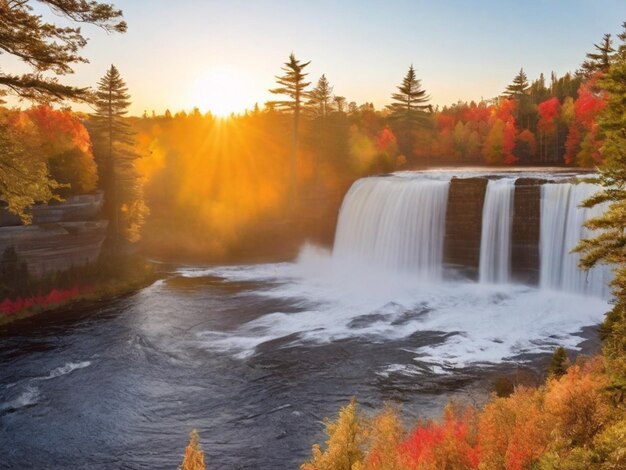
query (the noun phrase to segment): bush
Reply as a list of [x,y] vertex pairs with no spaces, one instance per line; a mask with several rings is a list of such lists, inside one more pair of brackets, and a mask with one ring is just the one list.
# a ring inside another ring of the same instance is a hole
[[195,429],[190,432],[190,440],[188,445],[185,450],[185,453],[181,467],[178,468],[181,470],[206,470],[204,454],[199,442],[199,435]]

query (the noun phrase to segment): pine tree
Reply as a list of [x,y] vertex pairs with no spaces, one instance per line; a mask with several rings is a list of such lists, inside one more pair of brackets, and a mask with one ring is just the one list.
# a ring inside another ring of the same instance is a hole
[[[68,99],[88,99],[87,89],[60,84],[55,77],[47,77],[42,74],[48,72],[60,76],[72,73],[72,66],[78,63],[84,63],[88,61],[78,53],[88,42],[82,34],[80,27],[60,27],[52,23],[45,23],[39,14],[33,12],[32,0],[8,1],[0,1],[0,53],[6,53],[15,57],[24,63],[31,71],[20,75],[0,73],[0,86],[23,98],[41,101]],[[125,21],[121,21],[122,13],[109,4],[83,0],[40,0],[36,3],[45,4],[56,14],[77,23],[89,23],[100,27],[109,32],[125,32],[127,28]]]
[[310,92],[308,104],[315,115],[320,117],[325,118],[332,109],[333,95],[333,88],[329,83],[324,74],[320,78],[315,88]]
[[431,110],[431,106],[427,104],[430,98],[421,87],[421,80],[417,79],[413,65],[411,65],[404,78],[401,85],[398,86],[398,92],[392,94],[392,98],[395,102],[387,106],[391,113],[391,117],[408,122],[423,122],[425,119],[425,110]]
[[133,148],[135,144],[134,133],[125,119],[130,103],[130,97],[127,86],[115,66],[111,64],[110,68],[100,80],[94,96],[95,113],[91,115],[91,125],[94,153],[99,164],[101,185],[105,192],[106,198],[106,210],[109,220],[109,226],[113,244],[116,246],[120,235],[120,225],[119,221],[121,201],[121,190],[127,189],[132,184],[133,174],[133,162],[136,157]]
[[622,23],[622,32],[617,35],[618,39],[620,40],[620,44],[618,46],[616,54],[616,60],[626,60],[626,21]]
[[604,164],[600,171],[600,180],[603,190],[598,193],[584,203],[585,207],[592,207],[601,203],[608,203],[608,208],[602,216],[589,220],[586,224],[587,228],[600,231],[598,235],[590,239],[582,240],[575,250],[582,253],[580,266],[584,269],[589,269],[598,264],[607,264],[615,266],[613,284],[614,306],[607,316],[601,330],[604,341],[603,349],[610,371],[619,387],[626,388],[626,113],[626,59],[618,59],[609,69],[599,82],[599,87],[607,92],[606,106],[599,118],[598,123],[603,144],[601,148]]
[[560,377],[564,375],[567,371],[569,360],[565,349],[561,345],[555,349],[550,362],[548,369],[548,374],[553,377]]
[[289,57],[289,61],[285,63],[282,69],[285,73],[281,76],[276,76],[276,80],[280,87],[268,90],[272,93],[279,95],[285,95],[288,99],[268,102],[267,106],[293,112],[292,140],[290,160],[290,194],[289,201],[294,202],[296,194],[296,177],[297,157],[299,138],[299,125],[303,104],[303,100],[307,98],[308,94],[306,89],[311,83],[304,80],[308,73],[304,73],[304,70],[311,62],[301,63],[292,52]]
[[597,52],[592,52],[585,54],[588,60],[584,61],[579,72],[583,77],[588,78],[596,72],[606,72],[610,66],[615,49],[612,46],[611,34],[605,34],[601,43],[599,44],[593,44]]
[[334,96],[333,101],[334,101],[337,108],[337,111],[342,112],[344,112],[345,102],[346,102],[346,98],[342,96]]
[[518,100],[521,96],[527,95],[528,91],[530,87],[526,74],[522,68],[518,74],[514,78],[512,84],[507,86],[504,95]]

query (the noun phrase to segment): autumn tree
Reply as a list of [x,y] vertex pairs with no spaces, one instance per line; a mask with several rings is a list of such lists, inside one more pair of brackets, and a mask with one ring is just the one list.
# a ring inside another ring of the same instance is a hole
[[333,88],[329,83],[324,74],[323,74],[318,81],[316,87],[310,92],[308,104],[312,110],[315,116],[326,118],[330,111],[332,111],[333,93]]
[[610,34],[604,34],[601,44],[594,44],[595,51],[586,54],[587,59],[581,64],[580,74],[586,78],[588,78],[596,72],[606,72],[610,66],[613,54],[615,50],[612,46],[612,39]]
[[[45,101],[67,99],[83,99],[87,97],[87,89],[64,85],[58,81],[58,77],[72,73],[74,64],[89,62],[78,53],[87,44],[87,40],[83,35],[80,27],[61,27],[43,20],[42,16],[34,13],[32,5],[35,1],[23,0],[0,0],[0,54],[7,54],[15,57],[25,64],[31,70],[23,74],[0,73],[0,86],[24,98]],[[126,32],[127,24],[121,20],[123,13],[110,4],[91,0],[38,0],[48,6],[55,15],[65,17],[76,23],[87,23],[95,25],[109,32]]]
[[121,191],[130,188],[133,182],[133,163],[136,157],[133,148],[135,144],[134,133],[125,118],[130,104],[130,97],[127,86],[115,66],[111,65],[104,76],[99,80],[94,102],[95,113],[91,115],[91,126],[95,155],[99,164],[101,187],[105,190],[110,231],[115,245],[120,235],[120,213],[122,201],[127,198],[122,197]]
[[624,112],[626,92],[626,59],[615,61],[598,85],[607,92],[606,105],[600,115],[598,124],[603,140],[601,151],[605,164],[600,170],[600,182],[603,189],[584,203],[587,208],[603,203],[608,204],[608,208],[602,216],[589,220],[586,224],[587,228],[600,231],[595,237],[581,241],[576,249],[582,253],[581,268],[589,269],[598,264],[607,264],[615,266],[614,272],[613,291],[615,302],[613,309],[608,313],[602,328],[604,339],[604,352],[617,385],[626,390],[626,116]]
[[55,197],[55,193],[59,186],[57,182],[50,178],[46,159],[37,150],[38,137],[37,130],[31,121],[21,112],[0,108],[0,193],[8,205],[8,209],[19,216],[26,224],[32,220],[26,209],[36,202],[47,202]]
[[274,108],[286,110],[293,114],[292,135],[290,158],[290,191],[291,197],[289,199],[293,202],[296,189],[296,179],[297,157],[299,138],[299,133],[300,115],[302,111],[304,99],[308,97],[307,88],[311,83],[304,80],[308,73],[304,73],[304,69],[310,64],[310,61],[303,63],[295,57],[294,53],[290,53],[289,60],[282,68],[284,75],[275,77],[279,87],[268,90],[273,94],[286,96],[286,98],[282,100],[268,102],[268,104]]
[[181,470],[206,470],[205,460],[205,456],[199,441],[199,435],[195,429],[190,432],[190,440],[188,445],[185,450],[185,453],[182,464],[179,468]]
[[56,110],[47,105],[40,105],[31,108],[25,112],[37,129],[39,135],[38,152],[47,159],[49,172],[53,179],[64,186],[60,190],[62,196],[87,193],[95,189],[97,181],[97,168],[92,151],[90,137],[86,129],[77,116],[68,110]]
[[[15,57],[28,68],[28,72],[20,74],[0,72],[0,98],[8,92],[23,98],[39,101],[49,101],[67,99],[83,99],[87,97],[87,89],[65,85],[59,82],[58,77],[71,73],[74,64],[88,62],[78,52],[88,43],[79,27],[61,27],[43,20],[41,15],[35,14],[30,0],[0,0],[0,53]],[[26,209],[35,202],[47,202],[59,185],[50,175],[45,161],[30,153],[33,149],[29,149],[29,131],[26,126],[5,115],[0,117],[0,188],[0,194],[8,204],[10,210],[20,216],[26,223],[29,219]],[[110,4],[84,0],[41,0],[38,2],[48,6],[56,15],[65,17],[77,23],[89,23],[100,27],[109,32],[126,32],[126,23],[121,20],[122,13]]]
[[356,400],[352,399],[350,403],[340,410],[336,421],[325,420],[327,440],[325,451],[317,443],[313,446],[311,460],[301,466],[301,470],[352,470],[364,460],[363,448],[365,441],[362,421],[358,414]]

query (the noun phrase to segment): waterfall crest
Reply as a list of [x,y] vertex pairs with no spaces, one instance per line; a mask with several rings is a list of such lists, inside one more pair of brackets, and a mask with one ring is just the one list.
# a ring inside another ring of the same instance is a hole
[[479,276],[480,283],[506,283],[510,281],[511,265],[511,229],[513,217],[513,206],[515,187],[515,178],[491,179],[487,185],[482,214],[482,225],[480,249]]
[[363,264],[413,274],[425,280],[436,280],[441,278],[443,253],[443,245],[449,180],[437,180],[425,178],[400,178],[392,177],[378,178],[374,177],[361,179],[355,183],[345,197],[340,211],[333,253],[333,257],[341,263]]
[[[518,273],[532,271],[533,277],[527,277],[530,283],[539,281],[540,289],[562,291],[605,298],[610,296],[609,284],[612,278],[611,266],[598,266],[586,273],[578,268],[580,255],[570,252],[581,239],[593,237],[594,233],[584,227],[584,221],[603,214],[606,204],[589,209],[578,206],[601,188],[597,184],[538,180],[534,192],[521,191],[516,202],[516,177],[506,176],[489,180],[483,197],[481,191],[453,192],[455,211],[465,210],[474,215],[469,219],[460,216],[463,223],[454,229],[456,238],[446,239],[446,222],[449,188],[459,183],[447,177],[419,174],[415,175],[397,175],[364,178],[355,182],[345,197],[339,215],[332,258],[337,268],[346,269],[348,274],[371,268],[412,276],[425,281],[442,280],[445,241],[448,256],[453,250],[479,252],[479,257],[469,256],[469,264],[461,265],[451,262],[451,266],[478,267],[479,282],[496,284],[509,283]],[[522,264],[512,258],[512,253],[530,253],[529,263]],[[516,238],[512,227],[529,228],[528,233]],[[470,242],[461,245],[448,245],[463,238],[464,229]],[[458,204],[457,198],[473,197],[469,204]],[[451,211],[447,218],[456,217]]]

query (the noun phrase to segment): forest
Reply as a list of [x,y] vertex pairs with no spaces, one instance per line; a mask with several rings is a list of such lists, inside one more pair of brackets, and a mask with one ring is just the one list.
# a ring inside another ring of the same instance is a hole
[[[437,107],[419,73],[422,64],[410,64],[404,76],[389,85],[389,104],[382,109],[349,100],[350,90],[335,90],[330,76],[309,77],[310,60],[292,53],[276,66],[275,87],[269,90],[275,100],[250,105],[248,111],[223,117],[190,109],[129,115],[133,97],[121,70],[112,64],[91,88],[72,87],[44,74],[68,75],[75,64],[88,62],[78,53],[87,43],[77,23],[96,25],[108,33],[126,33],[121,10],[98,2],[46,0],[53,13],[74,20],[74,27],[58,27],[42,21],[25,2],[0,0],[0,51],[19,58],[34,70],[22,75],[0,71],[0,123],[0,219],[10,230],[32,225],[45,232],[56,223],[33,224],[35,206],[52,208],[78,195],[102,193],[106,235],[98,261],[35,276],[12,247],[5,250],[0,261],[0,319],[62,308],[80,298],[94,303],[64,310],[59,323],[49,317],[41,330],[42,343],[29,336],[34,322],[15,326],[22,336],[0,336],[4,361],[18,361],[26,377],[3,373],[0,414],[16,421],[34,409],[53,380],[93,373],[107,381],[95,395],[110,393],[100,409],[78,410],[79,434],[84,434],[83,412],[101,420],[134,418],[128,428],[153,431],[144,419],[164,429],[167,418],[190,429],[196,403],[218,397],[218,412],[208,418],[223,419],[238,432],[289,409],[289,418],[304,422],[292,401],[260,412],[251,405],[238,420],[222,412],[241,389],[218,390],[221,378],[244,389],[250,379],[254,405],[283,386],[289,387],[310,372],[305,384],[339,373],[315,370],[316,365],[346,360],[363,344],[375,351],[383,342],[373,333],[400,308],[401,300],[359,307],[354,319],[342,296],[351,285],[332,286],[333,297],[316,303],[289,290],[277,299],[268,294],[283,286],[296,289],[296,262],[285,277],[252,278],[253,269],[281,272],[307,242],[331,248],[344,195],[357,179],[415,170],[468,167],[596,170],[600,191],[582,203],[585,208],[606,207],[604,214],[581,222],[588,231],[573,249],[584,271],[603,264],[613,267],[611,308],[597,332],[599,354],[571,361],[565,348],[557,347],[541,380],[523,384],[498,376],[484,405],[451,401],[440,419],[409,421],[400,407],[354,398],[350,401],[331,387],[317,390],[319,403],[345,403],[334,419],[324,419],[325,442],[313,445],[300,470],[533,469],[573,470],[626,468],[626,252],[626,21],[617,37],[607,34],[584,55],[578,68],[570,73],[528,77],[523,68],[511,72],[511,83],[492,98]],[[498,306],[535,290],[538,296],[571,296],[532,286],[492,285],[467,278],[446,285],[451,291],[465,283]],[[194,430],[181,465],[186,470],[213,468]],[[388,329],[401,330],[411,319],[431,316],[428,300],[406,308]],[[431,332],[416,331],[399,340],[432,341]],[[378,371],[366,364],[359,379],[372,384]],[[56,359],[68,351],[77,356],[40,367],[46,356]],[[324,283],[306,278],[303,283],[307,295]],[[153,458],[157,452],[143,450],[120,458]],[[75,354],[75,332],[91,342]],[[145,409],[114,413],[127,402]],[[92,111],[74,111],[69,103],[86,103]],[[336,331],[323,322],[325,313],[340,325]],[[316,334],[327,329],[330,339],[315,344]],[[441,333],[440,344],[465,332]],[[133,435],[132,445],[140,447],[143,434]],[[365,330],[360,345],[351,332]],[[88,387],[92,382],[78,379],[70,384]],[[13,400],[12,392],[23,387],[27,391]],[[293,351],[302,356],[278,362]],[[122,434],[116,421],[112,441]],[[279,373],[278,385],[265,379]],[[449,291],[444,304],[457,302]],[[329,259],[316,253],[318,266]],[[292,437],[283,429],[277,441]],[[236,453],[232,438],[224,447]],[[492,337],[495,349],[505,341]],[[70,225],[68,237],[79,232]]]
[[33,169],[37,178],[30,185],[7,174],[5,190],[9,209],[27,218],[27,205],[93,190],[96,186],[108,190],[116,186],[117,210],[108,209],[109,219],[118,220],[120,237],[138,242],[152,255],[169,256],[173,246],[180,257],[200,256],[206,259],[222,260],[294,255],[304,238],[328,245],[333,238],[335,218],[343,195],[352,182],[361,176],[431,167],[474,165],[518,165],[594,167],[602,163],[597,118],[605,105],[606,93],[598,84],[599,78],[626,48],[626,30],[614,42],[608,34],[593,49],[576,72],[529,80],[522,68],[500,96],[487,100],[434,108],[412,65],[391,96],[391,105],[378,111],[369,102],[358,105],[335,93],[324,74],[314,83],[307,82],[306,64],[291,55],[273,92],[286,101],[271,101],[239,115],[221,118],[193,110],[129,117],[126,113],[132,98],[119,71],[112,66],[97,89],[101,95],[111,89],[120,94],[115,105],[116,128],[112,131],[114,170],[110,169],[108,130],[100,125],[106,117],[106,103],[100,103],[100,111],[90,115],[43,105],[24,110],[2,108],[2,142],[10,152],[24,157],[15,164]]

